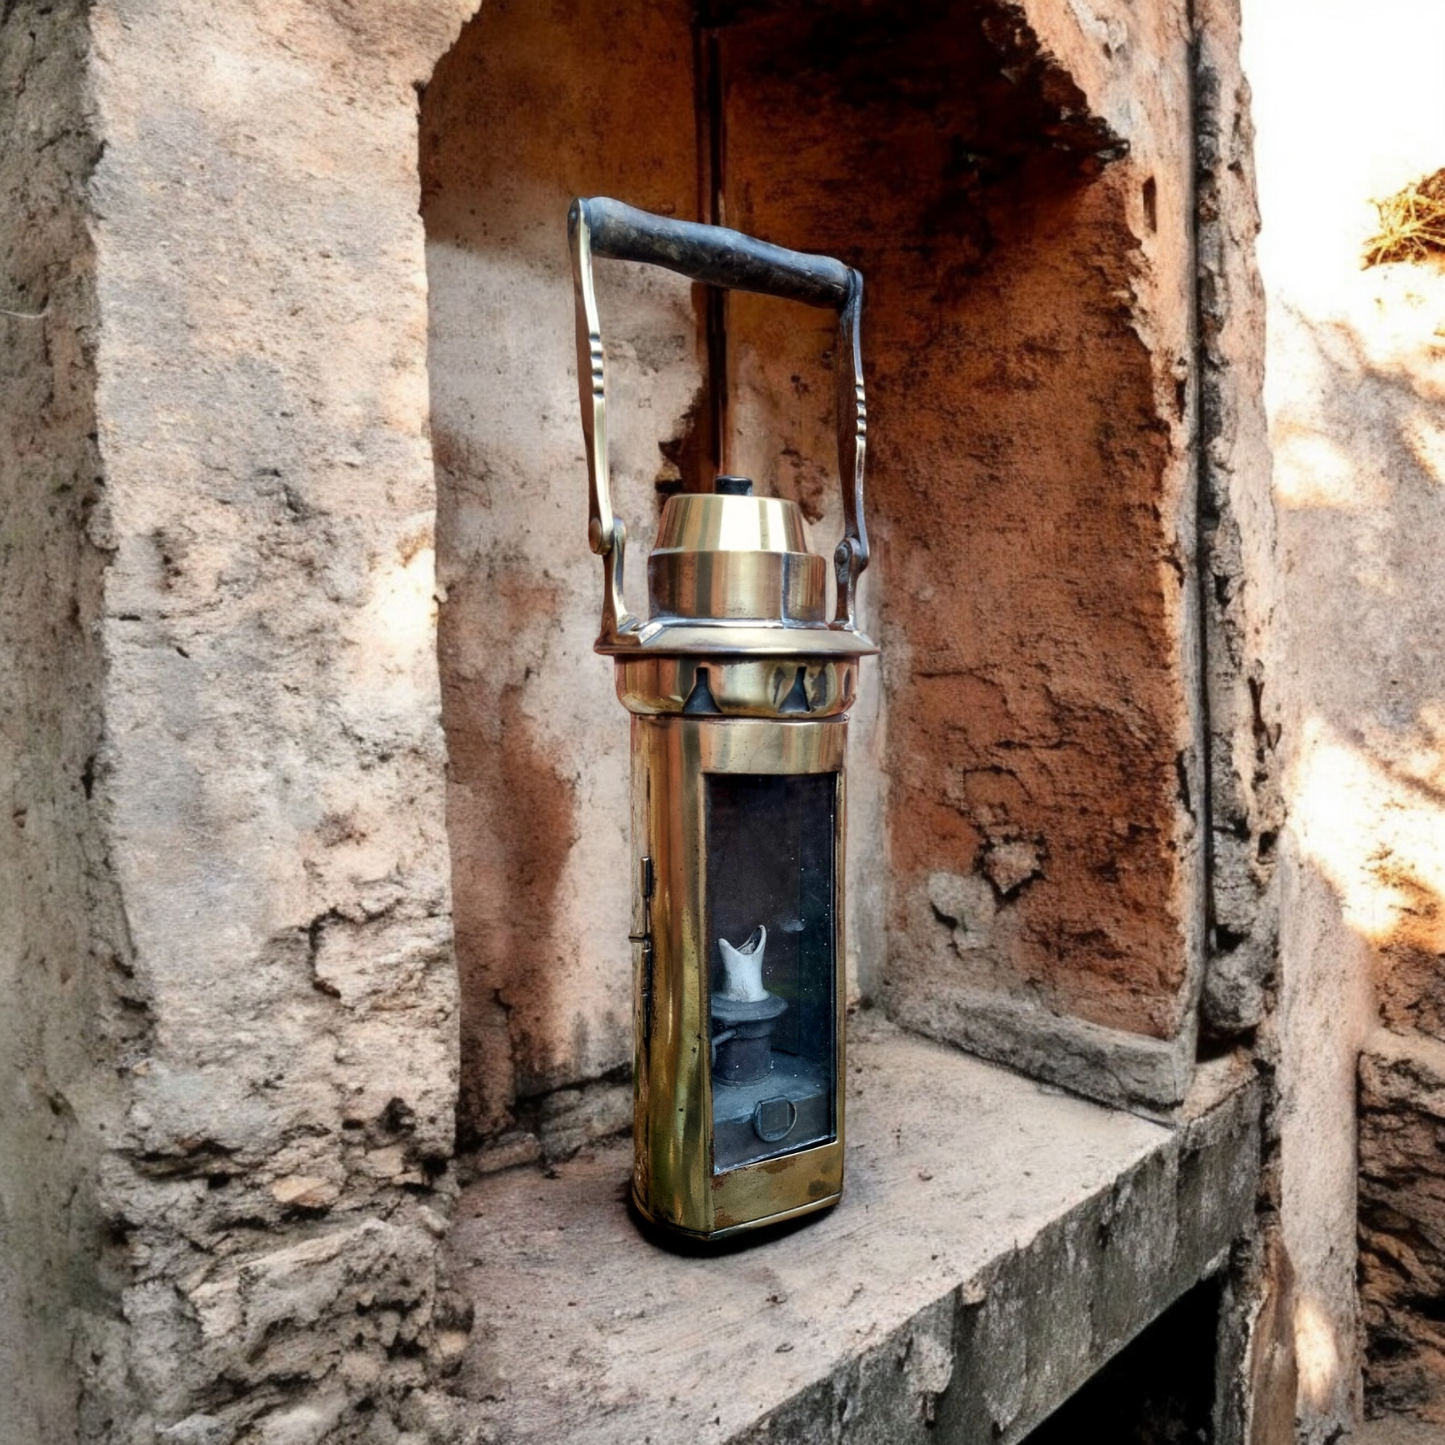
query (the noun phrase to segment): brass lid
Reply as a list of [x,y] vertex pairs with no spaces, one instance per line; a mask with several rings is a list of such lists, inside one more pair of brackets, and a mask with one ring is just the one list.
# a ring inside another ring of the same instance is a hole
[[827,560],[809,551],[801,511],[791,500],[752,496],[750,480],[720,476],[716,493],[679,493],[666,500],[655,545],[648,559],[650,617],[610,637],[599,638],[596,649],[619,657],[637,652],[671,655],[843,657],[873,654],[878,648],[858,631],[828,623],[826,599]]
[[739,620],[752,619],[805,626],[826,624],[826,562],[808,551],[801,514],[795,502],[741,494],[740,488],[732,494],[679,493],[666,501],[655,546],[648,559],[651,618]]
[[[668,499],[660,519],[653,555],[667,551],[688,552],[753,551],[808,553],[808,549],[800,510],[793,501],[757,496],[736,489],[729,493],[677,493]],[[731,477],[719,481],[736,482]]]

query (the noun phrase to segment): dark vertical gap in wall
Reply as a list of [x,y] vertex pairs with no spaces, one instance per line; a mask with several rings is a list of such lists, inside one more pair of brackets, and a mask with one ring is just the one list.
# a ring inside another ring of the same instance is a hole
[[[704,0],[696,12],[694,45],[698,125],[699,218],[712,225],[725,225],[725,130],[724,91],[718,33],[711,5]],[[712,475],[696,479],[700,490],[712,490],[714,476],[727,472],[728,349],[727,340],[727,292],[708,286],[704,290],[704,317],[707,366],[709,457]]]
[[[1200,253],[1201,98],[1199,92],[1199,39],[1195,30],[1188,48],[1188,81],[1189,133],[1196,153],[1188,172],[1191,264],[1194,280],[1189,328],[1194,344],[1187,403],[1193,415],[1195,531],[1194,548],[1196,603],[1198,611],[1196,648],[1199,752],[1196,823],[1201,841],[1199,900],[1202,914],[1199,990],[1205,989],[1205,977],[1218,950],[1219,938],[1215,890],[1216,866],[1214,776],[1216,759],[1211,702],[1211,636],[1223,621],[1211,588],[1213,546],[1220,521],[1212,486],[1210,444],[1214,422],[1206,415],[1204,388],[1210,357],[1202,326],[1204,273]],[[1198,1032],[1197,1054],[1203,1059],[1217,1044],[1203,1027]]]

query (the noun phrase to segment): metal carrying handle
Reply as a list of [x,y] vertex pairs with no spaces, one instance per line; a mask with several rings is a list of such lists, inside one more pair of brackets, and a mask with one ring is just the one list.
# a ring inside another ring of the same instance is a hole
[[625,606],[622,578],[627,528],[612,509],[606,431],[605,361],[592,272],[592,255],[654,264],[680,273],[700,283],[794,300],[838,310],[840,346],[836,371],[839,473],[843,492],[845,534],[834,553],[837,599],[832,628],[854,631],[856,584],[869,559],[863,496],[866,443],[866,410],[860,335],[862,275],[832,258],[788,250],[723,227],[672,220],[602,197],[573,200],[567,221],[575,287],[579,392],[589,472],[589,544],[604,559],[605,581],[600,642],[609,642],[642,624]]
[[585,215],[595,256],[661,265],[705,284],[763,294],[841,310],[848,298],[851,270],[835,259],[789,250],[726,228],[662,217],[604,197],[574,202]]

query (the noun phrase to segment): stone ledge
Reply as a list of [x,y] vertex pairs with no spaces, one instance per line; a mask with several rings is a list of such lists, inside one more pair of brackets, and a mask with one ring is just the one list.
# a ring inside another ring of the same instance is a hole
[[464,1193],[450,1245],[453,1278],[477,1305],[477,1328],[453,1387],[483,1438],[585,1445],[860,1440],[1017,1442],[1189,1286],[1213,1271],[1252,1218],[1259,1157],[1259,1088],[1236,1073],[1202,1071],[1204,1092],[1175,1129],[1063,1095],[999,1068],[862,1016],[850,1026],[848,1177],[841,1206],[784,1236],[709,1258],[674,1255],[641,1238],[624,1206],[631,1148],[619,1141],[548,1172],[524,1167],[481,1179]]
[[954,984],[919,995],[893,988],[885,995],[890,1017],[920,1034],[964,1048],[981,1057],[1007,1064],[1103,1104],[1168,1120],[1188,1097],[1195,1065],[1197,1031],[1192,1022],[1172,1040],[1158,1040],[1054,1013],[1033,1002],[1004,996],[986,989]]

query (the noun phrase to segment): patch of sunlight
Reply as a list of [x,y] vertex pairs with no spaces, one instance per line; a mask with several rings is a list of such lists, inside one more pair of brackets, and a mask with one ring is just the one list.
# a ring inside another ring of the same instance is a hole
[[[1416,943],[1445,951],[1445,920],[1432,917],[1443,910],[1422,908],[1422,899],[1445,898],[1445,809],[1408,779],[1393,772],[1358,747],[1341,739],[1322,719],[1312,718],[1306,725],[1289,785],[1293,827],[1304,855],[1316,864],[1339,895],[1346,922],[1371,943],[1382,945],[1404,932]],[[1422,770],[1428,765],[1418,757],[1414,764]],[[1438,753],[1432,771],[1442,767]]]
[[1336,1336],[1335,1327],[1324,1308],[1316,1298],[1307,1294],[1301,1297],[1295,1306],[1293,1322],[1296,1354],[1301,1392],[1307,1401],[1316,1408],[1323,1407],[1331,1400],[1338,1384],[1342,1365],[1342,1355]]
[[1247,7],[1243,36],[1245,71],[1251,77],[1263,224],[1259,247],[1266,283],[1273,294],[1309,300],[1308,309],[1314,315],[1333,314],[1358,271],[1361,247],[1378,225],[1370,198],[1387,196],[1442,164],[1439,141],[1445,121],[1445,9],[1435,0],[1379,0],[1365,8],[1356,0],[1255,0]]
[[[1396,771],[1427,788],[1445,793],[1445,702],[1429,702],[1421,708],[1418,715],[1418,735],[1409,741],[1409,745],[1394,763]],[[1390,739],[1391,742],[1398,751],[1399,739]]]
[[1280,424],[1273,435],[1275,492],[1278,501],[1285,506],[1362,510],[1383,504],[1385,499],[1378,474],[1364,472],[1337,442],[1330,437],[1304,426]]
[[1362,361],[1369,371],[1407,375],[1418,398],[1433,406],[1445,396],[1445,377],[1441,377],[1441,363],[1445,353],[1445,273],[1436,262],[1427,268],[1411,265],[1388,265],[1362,274],[1361,281],[1369,286],[1352,314]]
[[361,664],[354,674],[362,692],[374,694],[384,690],[410,686],[419,668],[425,668],[434,654],[437,604],[435,594],[435,552],[428,538],[423,545],[404,548],[402,557],[377,569],[370,599],[362,612],[353,638],[361,651]]

